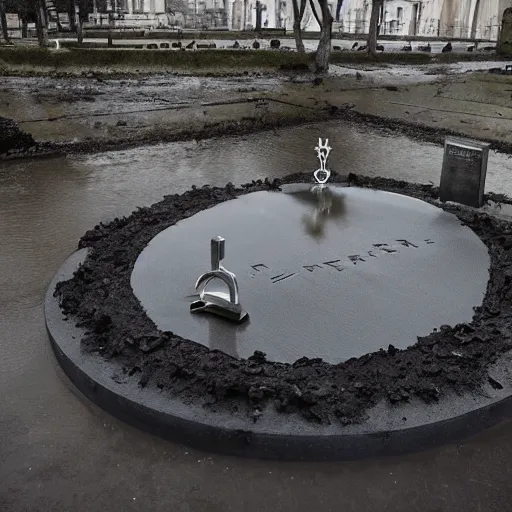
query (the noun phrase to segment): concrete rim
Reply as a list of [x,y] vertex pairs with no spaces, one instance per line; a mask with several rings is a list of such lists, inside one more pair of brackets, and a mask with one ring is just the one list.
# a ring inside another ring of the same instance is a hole
[[[54,353],[63,370],[77,388],[90,400],[113,416],[143,430],[198,449],[230,455],[258,458],[288,460],[347,460],[410,453],[461,440],[512,416],[512,387],[506,378],[512,357],[505,354],[489,371],[505,385],[500,389],[495,389],[490,385],[485,385],[483,393],[463,397],[454,395],[445,397],[438,403],[429,405],[419,402],[396,406],[380,403],[369,412],[367,420],[360,424],[347,427],[309,425],[299,418],[272,414],[271,410],[265,410],[265,423],[254,423],[247,418],[235,417],[225,412],[212,412],[196,404],[186,404],[172,397],[164,397],[156,387],[140,388],[133,378],[124,382],[111,378],[121,370],[117,363],[81,352],[80,341],[84,331],[65,319],[60,309],[59,302],[53,295],[56,283],[69,278],[86,255],[87,249],[82,249],[71,255],[63,264],[49,285],[45,300],[45,322]],[[408,418],[406,426],[402,420],[405,414]]]

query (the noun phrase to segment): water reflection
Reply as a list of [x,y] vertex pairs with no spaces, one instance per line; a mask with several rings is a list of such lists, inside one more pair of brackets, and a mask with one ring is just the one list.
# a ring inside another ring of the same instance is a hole
[[218,316],[217,315],[213,316],[208,315],[205,319],[208,323],[208,328],[209,348],[212,350],[218,350],[235,358],[239,358],[237,343],[237,339],[240,333],[244,331],[248,326],[250,322],[250,317],[242,324],[235,325],[228,320]]
[[308,235],[319,240],[325,237],[326,231],[326,227],[329,221],[333,221],[336,225],[340,225],[346,213],[346,205],[343,193],[328,186],[324,185],[316,185],[307,189],[290,192],[292,197],[302,203],[311,206],[310,212],[302,217],[302,222]]

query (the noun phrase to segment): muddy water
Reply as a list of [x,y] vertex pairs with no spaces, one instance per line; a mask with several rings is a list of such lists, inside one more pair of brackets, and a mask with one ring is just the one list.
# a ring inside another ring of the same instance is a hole
[[[210,456],[150,437],[114,420],[77,395],[55,363],[44,328],[42,301],[45,288],[61,262],[72,252],[84,231],[98,222],[129,213],[136,207],[159,200],[164,194],[183,191],[193,184],[223,184],[317,168],[313,147],[318,136],[329,136],[332,148],[331,166],[335,171],[385,175],[424,182],[439,180],[442,148],[418,144],[403,138],[387,138],[345,125],[332,123],[233,139],[164,145],[81,157],[0,163],[0,391],[0,507],[1,511],[36,510],[141,510],[207,510],[212,511],[271,510],[279,498],[283,510],[306,511],[317,505],[320,490],[325,510],[339,508],[340,488],[349,510],[384,510],[383,498],[393,487],[395,494],[393,510],[409,512],[412,499],[425,504],[425,510],[457,509],[464,502],[468,511],[476,503],[482,503],[481,487],[467,484],[475,474],[472,459],[478,466],[479,483],[496,490],[501,499],[508,500],[512,453],[510,430],[506,425],[455,451],[449,448],[381,464],[365,463],[350,466],[292,465],[288,466]],[[506,157],[494,154],[490,156],[488,189],[512,194],[512,162]],[[372,492],[366,492],[368,482],[372,482]],[[439,488],[439,477],[447,485]]]
[[[251,136],[165,144],[91,155],[52,159],[0,163],[0,239],[11,236],[27,238],[22,229],[34,230],[38,237],[45,235],[38,230],[49,221],[56,231],[65,230],[77,224],[86,228],[92,222],[131,212],[133,208],[159,200],[165,194],[184,191],[192,185],[222,185],[229,181],[240,184],[252,179],[283,176],[289,173],[316,169],[318,163],[314,147],[318,138],[327,136],[333,149],[329,161],[332,170],[342,174],[354,173],[372,176],[386,176],[416,182],[439,182],[442,158],[442,147],[413,141],[404,137],[390,137],[349,124],[330,122],[267,132]],[[512,194],[512,160],[509,156],[490,152],[486,190]]]
[[[240,184],[252,179],[283,176],[293,172],[316,169],[317,163],[314,148],[317,138],[328,136],[332,150],[330,160],[331,169],[343,174],[350,172],[372,176],[383,175],[408,181],[439,183],[443,148],[429,144],[421,144],[402,137],[389,137],[345,124],[333,122],[321,125],[313,125],[276,131],[240,138],[228,138],[196,142],[176,143],[92,155],[53,159],[0,163],[0,248],[2,263],[0,270],[0,307],[13,300],[25,304],[23,286],[37,279],[40,293],[61,259],[75,248],[78,239],[84,231],[101,221],[128,214],[137,207],[157,201],[165,194],[181,192],[193,185],[223,185],[229,181]],[[491,153],[488,167],[487,190],[512,194],[512,160],[506,155]],[[41,269],[51,261],[45,273],[41,276]]]
[[[229,181],[239,184],[252,179],[283,176],[293,172],[316,169],[317,163],[314,146],[318,136],[328,136],[333,149],[330,159],[330,169],[343,174],[350,172],[372,176],[383,175],[408,181],[438,183],[441,169],[442,147],[418,143],[402,137],[389,137],[348,125],[333,122],[322,125],[316,125],[276,131],[246,137],[168,144],[93,155],[0,164],[0,237],[3,264],[0,272],[2,284],[12,284],[19,279],[25,280],[33,272],[38,272],[38,261],[52,254],[64,255],[72,250],[79,235],[97,222],[130,213],[134,208],[157,201],[165,194],[184,191],[192,185],[222,185]],[[508,156],[491,153],[486,190],[512,194],[512,161]],[[26,263],[22,273],[19,266],[19,251],[25,251]],[[19,297],[19,289],[12,288],[12,293]]]

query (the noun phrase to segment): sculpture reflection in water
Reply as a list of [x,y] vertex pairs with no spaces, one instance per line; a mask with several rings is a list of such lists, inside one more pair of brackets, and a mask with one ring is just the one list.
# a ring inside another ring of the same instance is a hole
[[320,167],[313,174],[316,184],[308,190],[301,191],[293,193],[293,196],[300,201],[314,206],[313,214],[302,217],[307,233],[314,238],[322,238],[325,234],[325,227],[326,223],[329,219],[333,220],[342,218],[345,212],[344,197],[339,192],[335,193],[327,184],[332,172],[327,167],[327,160],[331,149],[328,138],[323,143],[320,137],[317,147],[315,147],[320,163]]
[[[225,257],[225,239],[219,236],[211,240],[211,271],[205,273],[200,276],[197,281],[195,287],[200,299],[190,304],[190,312],[207,312],[215,314],[236,322],[242,322],[248,318],[248,313],[242,309],[239,300],[239,293],[237,280],[235,274],[229,271],[219,264]],[[207,288],[214,280],[223,282],[227,287],[228,293],[221,291],[207,291]]]

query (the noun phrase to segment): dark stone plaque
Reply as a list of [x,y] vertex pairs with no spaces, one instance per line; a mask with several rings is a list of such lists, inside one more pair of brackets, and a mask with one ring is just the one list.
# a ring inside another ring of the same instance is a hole
[[489,144],[467,139],[448,137],[445,142],[443,165],[440,186],[440,200],[445,201],[451,201],[475,207],[481,207],[483,202],[488,156]]

